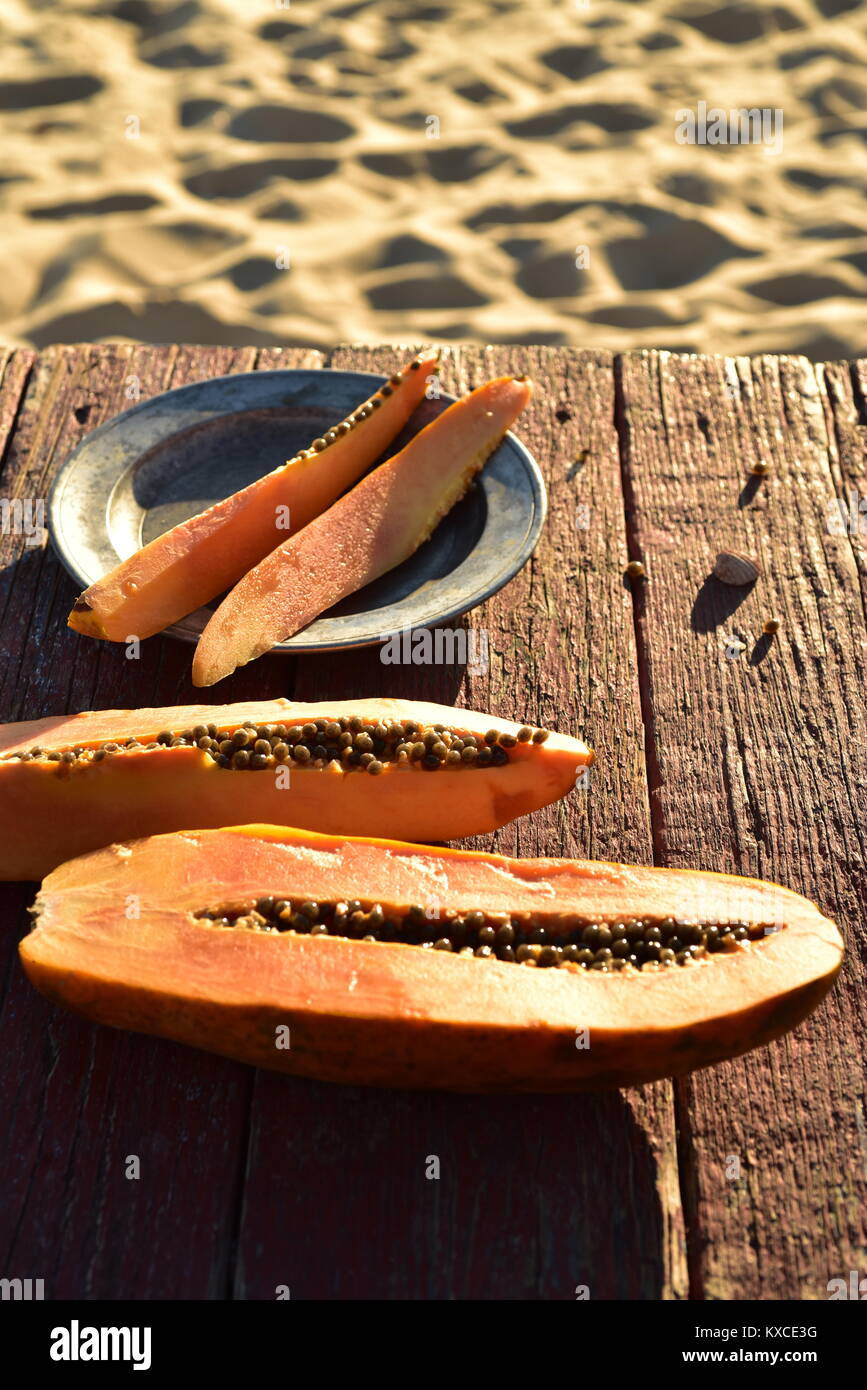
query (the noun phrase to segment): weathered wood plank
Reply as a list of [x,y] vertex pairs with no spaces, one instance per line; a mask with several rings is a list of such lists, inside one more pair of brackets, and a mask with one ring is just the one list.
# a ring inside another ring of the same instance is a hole
[[[631,357],[622,364],[620,413],[630,545],[653,569],[636,608],[658,859],[773,876],[813,895],[850,930],[844,983],[815,1018],[774,1049],[695,1077],[677,1088],[694,1297],[824,1297],[827,1279],[863,1263],[865,1174],[856,1121],[863,1108],[863,1049],[864,713],[857,663],[864,650],[864,541],[828,532],[828,505],[863,482],[864,364],[823,368],[776,359],[735,362]],[[589,1283],[593,1297],[682,1296],[686,1285],[670,1087],[596,1098],[473,1098],[374,1093],[288,1082],[163,1043],[95,1030],[54,1010],[26,986],[16,961],[14,931],[30,894],[20,886],[0,890],[0,970],[5,1036],[0,1093],[9,1098],[0,1158],[10,1220],[0,1230],[4,1271],[46,1278],[50,1296],[273,1297],[277,1282],[306,1297],[571,1297],[576,1283]],[[294,692],[303,698],[383,692],[466,703],[582,729],[601,754],[589,790],[489,839],[502,850],[647,860],[650,850],[630,599],[619,581],[625,553],[610,366],[604,356],[495,348],[450,355],[446,385],[459,390],[498,370],[531,370],[540,388],[532,419],[519,429],[548,469],[552,514],[532,566],[469,621],[489,634],[490,670],[383,667],[376,652],[301,661]],[[130,377],[139,377],[141,394],[249,366],[316,365],[309,356],[272,350],[144,348],[50,348],[33,370],[32,355],[0,358],[0,489],[5,497],[37,500],[79,436],[126,405]],[[160,638],[146,644],[139,663],[67,633],[64,621],[74,589],[51,556],[9,534],[1,539],[2,718],[90,705],[175,702],[189,697],[189,650]],[[767,576],[740,607],[705,577],[717,547],[731,542],[763,553]],[[241,672],[214,692],[214,700],[293,690],[293,663],[272,659]],[[255,1087],[237,1277],[232,1274],[234,1229],[245,1164],[244,1128],[250,1088]],[[334,365],[390,370],[404,353],[357,349],[336,354]],[[745,461],[757,453],[774,461],[770,480],[743,488]],[[785,620],[775,643],[752,641],[772,608]],[[720,637],[741,632],[749,646],[739,662],[726,659]],[[128,1154],[143,1158],[139,1183],[123,1176]],[[441,1159],[440,1182],[423,1177],[429,1154]],[[741,1160],[741,1181],[725,1181],[728,1157]]]
[[[37,358],[37,352],[26,349],[11,349],[7,347],[0,347],[0,440],[5,448],[11,434],[27,381]],[[5,462],[5,453],[0,453],[0,485],[2,485],[2,473]]]
[[[682,1176],[687,1200],[692,1295],[715,1298],[825,1298],[827,1280],[864,1262],[867,1175],[863,1148],[865,1003],[864,921],[867,805],[867,724],[863,699],[864,619],[851,544],[826,532],[828,504],[835,495],[825,417],[815,368],[803,359],[680,358],[654,353],[627,355],[617,367],[630,542],[651,575],[636,608],[649,728],[655,841],[661,862],[773,878],[816,899],[847,933],[849,950],[841,983],[823,1007],[793,1034],[768,1049],[693,1077],[679,1086]],[[708,577],[716,551],[731,545],[759,556],[765,573],[752,591],[728,589]],[[763,622],[774,613],[783,625],[773,641],[762,636]],[[772,465],[766,480],[750,478],[748,469],[759,458]],[[740,658],[728,659],[726,639],[735,635],[747,645]]]
[[[240,1066],[165,1042],[93,1028],[52,1007],[29,986],[17,962],[16,939],[26,927],[25,907],[33,890],[5,884],[0,890],[4,927],[0,948],[4,1048],[0,1060],[0,1092],[6,1099],[0,1149],[0,1171],[6,1195],[0,1227],[0,1265],[6,1273],[45,1278],[47,1297],[221,1298],[228,1290],[245,1149],[244,1139],[253,1073]],[[161,637],[143,643],[140,661],[128,661],[120,648],[81,640],[64,626],[76,589],[45,547],[26,553],[21,537],[4,537],[2,589],[3,655],[0,717],[7,719],[78,708],[173,703],[195,697],[189,678],[191,648]],[[128,405],[132,378],[142,399],[155,392],[225,372],[283,365],[318,365],[310,354],[215,348],[84,347],[50,348],[33,372],[8,450],[4,486],[14,496],[44,497],[55,469],[83,434]],[[214,701],[284,692],[287,687],[287,663],[274,657],[213,692]],[[124,1176],[128,1155],[141,1157],[141,1179]]]
[[[364,1091],[293,1082],[262,1073],[256,1077],[236,1294],[243,1298],[271,1298],[277,1284],[289,1284],[293,1297],[394,1298],[572,1298],[576,1284],[588,1284],[592,1297],[657,1298],[683,1295],[686,1279],[670,1087],[598,1097],[471,1097]],[[586,731],[601,757],[590,788],[477,844],[523,854],[591,853],[648,860],[650,841],[631,606],[621,580],[625,549],[611,361],[599,354],[492,348],[448,351],[443,364],[444,389],[458,393],[489,375],[530,370],[538,389],[531,412],[519,422],[519,432],[547,471],[552,508],[537,555],[513,584],[465,621],[488,634],[490,669],[473,677],[458,668],[382,665],[377,650],[298,661],[297,698],[386,694],[456,703]],[[332,365],[390,372],[402,357],[400,350],[340,349]],[[440,1158],[441,1178],[427,1181],[424,1167],[432,1154]]]
[[817,369],[826,404],[830,459],[837,496],[831,502],[825,528],[830,535],[848,538],[858,569],[863,604],[867,609],[867,359],[850,363],[827,363]]

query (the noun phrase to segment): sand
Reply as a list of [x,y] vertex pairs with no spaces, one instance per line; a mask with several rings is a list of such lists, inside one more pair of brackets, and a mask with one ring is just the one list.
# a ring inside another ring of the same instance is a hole
[[[867,208],[864,198],[867,127],[867,38],[863,8],[844,0],[709,5],[705,0],[533,4],[533,0],[281,4],[268,0],[28,0],[4,0],[5,49],[0,90],[4,154],[0,185],[5,272],[0,279],[0,337],[14,343],[112,339],[329,346],[338,341],[460,339],[727,352],[799,351],[817,359],[858,355],[867,345]],[[748,107],[783,112],[783,147],[681,144],[676,113],[703,103],[726,110]]]

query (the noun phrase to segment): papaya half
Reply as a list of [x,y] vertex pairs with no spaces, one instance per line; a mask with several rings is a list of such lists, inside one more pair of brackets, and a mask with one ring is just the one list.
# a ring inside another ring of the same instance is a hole
[[300,630],[329,607],[403,562],[422,544],[463,493],[532,396],[527,380],[505,377],[483,385],[452,405],[410,440],[406,447],[382,464],[302,530],[278,546],[245,574],[213,613],[199,639],[191,669],[194,686],[210,686]]
[[265,703],[88,712],[0,726],[0,879],[37,879],[68,858],[119,840],[197,826],[216,827],[250,819],[339,833],[358,833],[439,841],[488,832],[563,796],[594,757],[582,740],[477,712],[387,698],[298,704],[281,699]]
[[438,365],[438,353],[429,351],[412,360],[343,421],[335,424],[311,445],[267,475],[151,541],[82,593],[69,615],[68,625],[83,635],[118,642],[154,635],[225,591],[289,535],[304,527],[368,469],[404,425],[424,395],[428,378]]
[[34,904],[35,926],[19,947],[24,969],[41,992],[98,1022],[171,1038],[256,1065],[327,1081],[477,1091],[563,1091],[638,1084],[708,1065],[768,1042],[800,1022],[827,992],[841,964],[843,944],[834,924],[806,899],[775,885],[727,875],[556,859],[523,860],[373,839],[321,835],[262,824],[157,836],[104,849],[64,864],[46,878]]

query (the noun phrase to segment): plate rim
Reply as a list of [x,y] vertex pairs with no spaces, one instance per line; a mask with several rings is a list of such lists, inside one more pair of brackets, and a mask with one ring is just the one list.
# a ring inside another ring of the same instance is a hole
[[[536,549],[548,511],[547,487],[537,459],[513,431],[508,430],[496,447],[508,440],[516,451],[527,478],[531,512],[527,531],[512,560],[507,563],[503,571],[457,604],[452,604],[410,627],[349,640],[343,638],[305,642],[297,640],[303,633],[276,645],[268,655],[313,655],[318,653],[357,650],[379,646],[398,632],[430,629],[436,625],[451,622],[476,608],[502,590],[524,567]],[[66,571],[75,582],[87,587],[88,582],[79,570],[67,543],[63,523],[63,494],[78,457],[97,440],[132,417],[153,407],[157,402],[202,388],[271,377],[296,377],[301,374],[317,379],[323,374],[380,383],[388,380],[388,373],[324,367],[275,367],[259,370],[222,374],[167,389],[127,407],[86,434],[67,455],[51,483],[46,501],[46,526],[51,544]],[[182,629],[191,614],[159,633],[190,645],[198,641],[199,633]],[[213,410],[212,418],[240,413],[237,409]],[[461,398],[444,391],[437,398],[450,404]],[[484,467],[477,476],[482,486],[484,477]]]

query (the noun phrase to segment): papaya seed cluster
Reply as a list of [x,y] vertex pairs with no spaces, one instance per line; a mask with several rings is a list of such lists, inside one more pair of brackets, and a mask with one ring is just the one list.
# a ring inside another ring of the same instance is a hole
[[374,721],[355,715],[330,719],[322,718],[294,724],[259,724],[247,720],[238,728],[220,730],[215,724],[200,724],[179,733],[163,729],[152,740],[126,739],[92,747],[46,750],[38,746],[9,755],[18,761],[44,760],[67,764],[96,761],[132,750],[153,750],[163,747],[198,747],[223,769],[255,771],[279,766],[323,768],[335,761],[348,771],[356,769],[378,776],[388,764],[431,771],[446,767],[464,769],[504,766],[509,761],[510,751],[520,743],[544,744],[549,731],[522,725],[515,733],[493,728],[480,736],[437,724],[427,727],[414,720]]
[[371,397],[337,425],[328,430],[324,435],[313,440],[309,448],[305,449],[288,462],[294,463],[314,457],[351,432],[363,421],[370,417],[394,391],[401,383],[404,377],[420,369],[423,358],[419,356],[411,361],[404,371],[392,375],[387,382]]
[[430,916],[422,906],[394,907],[358,900],[324,902],[268,896],[251,903],[203,909],[195,917],[218,927],[245,929],[260,932],[326,935],[369,942],[397,942],[429,949],[541,968],[558,967],[613,973],[627,969],[655,971],[675,966],[691,966],[710,956],[736,951],[767,933],[764,925],[744,922],[712,922],[668,917],[656,919],[629,918],[611,923],[550,916],[474,910]]

